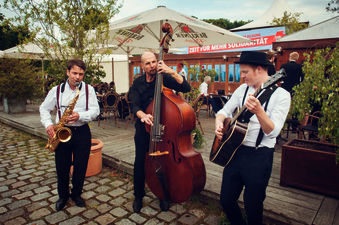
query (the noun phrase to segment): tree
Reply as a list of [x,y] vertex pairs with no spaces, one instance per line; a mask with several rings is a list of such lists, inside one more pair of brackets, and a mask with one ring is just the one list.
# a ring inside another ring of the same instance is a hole
[[211,82],[213,82],[217,73],[214,69],[207,70],[200,65],[194,65],[194,66],[189,68],[188,71],[188,79],[190,79],[191,74],[194,78],[194,82],[195,81],[201,82],[200,83],[204,81],[205,76],[210,76],[211,78]]
[[222,18],[218,18],[220,19],[203,19],[203,21],[207,22],[227,30],[233,29],[244,25],[250,22],[252,22],[252,20],[245,21],[239,20],[241,21],[234,20],[236,21],[232,22],[228,19]]
[[29,38],[30,35],[28,29],[27,25],[21,26],[14,26],[8,18],[7,20],[4,14],[0,13],[0,50],[5,50],[9,48],[13,47],[21,43],[25,38]]
[[326,10],[330,12],[334,12],[332,13],[336,12],[339,13],[339,0],[331,0],[327,5]]
[[[303,71],[305,75],[304,79],[298,86],[294,87],[295,93],[292,101],[290,114],[298,114],[299,119],[301,122],[306,113],[310,114],[312,112],[314,105],[321,109],[321,116],[318,123],[319,131],[319,136],[335,144],[339,145],[339,120],[338,116],[339,100],[339,66],[338,68],[339,60],[339,41],[334,49],[329,48],[316,50],[314,53],[304,54],[305,58],[303,65]],[[338,148],[337,156],[339,161],[339,150]]]
[[66,62],[71,58],[78,58],[84,60],[88,69],[86,72],[85,82],[92,82],[105,75],[99,63],[102,59],[103,55],[98,53],[101,48],[106,45],[108,38],[109,20],[114,14],[118,12],[117,0],[84,0],[80,1],[72,0],[5,0],[4,4],[6,8],[16,13],[16,17],[11,18],[21,24],[28,24],[30,30],[33,34],[31,38],[27,38],[26,42],[33,42],[39,46],[44,52],[46,58],[51,59],[50,66],[46,71],[49,72],[53,71],[53,74],[48,74],[58,83],[65,80],[66,76],[65,74]]
[[303,23],[300,22],[300,17],[302,13],[295,13],[293,14],[286,11],[285,11],[283,16],[280,18],[276,18],[275,16],[271,24],[271,25],[278,26],[285,26],[286,28],[286,35],[290,34],[297,31],[301,30],[307,27],[307,24]]
[[15,59],[11,58],[0,58],[0,94],[9,99],[23,100],[32,99],[38,98],[42,96],[43,90],[42,82],[41,77],[41,71],[34,64],[31,60]]

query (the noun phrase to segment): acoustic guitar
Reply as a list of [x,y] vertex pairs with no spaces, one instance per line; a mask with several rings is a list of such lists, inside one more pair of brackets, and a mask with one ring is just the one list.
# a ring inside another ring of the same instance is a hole
[[[245,139],[247,134],[248,128],[248,123],[244,123],[237,120],[246,113],[244,112],[248,111],[244,105],[232,118],[225,118],[223,125],[223,135],[221,139],[215,136],[210,154],[210,161],[224,167],[226,167],[232,159],[234,155]],[[253,95],[257,97],[259,93],[263,90],[271,87],[281,80],[286,76],[284,69],[282,69],[274,75],[270,77],[270,79],[264,83],[257,89]]]

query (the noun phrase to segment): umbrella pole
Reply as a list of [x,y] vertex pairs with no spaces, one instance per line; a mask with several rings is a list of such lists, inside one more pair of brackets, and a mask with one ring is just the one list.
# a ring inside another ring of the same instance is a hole
[[112,57],[112,81],[115,82],[114,79],[114,57]]

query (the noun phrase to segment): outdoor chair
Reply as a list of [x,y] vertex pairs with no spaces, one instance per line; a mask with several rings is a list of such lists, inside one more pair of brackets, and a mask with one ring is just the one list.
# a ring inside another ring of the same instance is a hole
[[[202,94],[198,97],[200,98],[199,101],[201,101],[201,104],[199,108],[198,113],[198,115],[201,110],[206,111],[206,118],[210,118],[208,117],[212,114],[213,110],[212,111],[209,103],[209,98],[202,95]],[[204,99],[206,99],[206,102],[204,102]]]
[[290,131],[291,132],[293,133],[297,133],[299,128],[297,127],[300,127],[300,123],[297,118],[289,118],[291,119],[286,119],[285,124],[286,122],[285,129],[284,127],[283,132],[286,132],[286,140],[288,140],[289,136]]
[[[119,125],[117,121],[117,118],[119,118],[118,104],[120,100],[119,94],[113,91],[106,93],[104,97],[103,110],[102,117],[104,121],[103,129],[105,127],[106,119],[107,121],[110,117],[114,117],[115,123],[119,128]],[[102,120],[98,120],[98,126],[100,126],[100,121]]]
[[319,140],[318,133],[318,121],[321,115],[320,111],[317,111],[309,115],[310,114],[306,114],[300,126],[299,127],[298,137],[302,139],[306,139],[305,131],[306,132],[308,133],[308,140],[312,139],[315,140]]
[[131,122],[135,119],[133,114],[131,110],[131,103],[128,98],[128,91],[127,93],[120,95],[121,111],[120,109],[121,115],[126,121],[126,130],[128,127],[129,122]]

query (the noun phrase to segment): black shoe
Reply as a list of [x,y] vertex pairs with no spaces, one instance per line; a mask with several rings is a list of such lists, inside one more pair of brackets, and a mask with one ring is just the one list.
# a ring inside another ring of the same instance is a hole
[[72,199],[78,207],[85,207],[86,206],[85,203],[84,199],[79,196],[77,197],[72,197]]
[[133,203],[133,209],[135,213],[139,213],[141,209],[143,204],[142,199],[143,198],[136,198]]
[[56,203],[56,210],[58,211],[62,210],[65,206],[68,200],[68,198],[59,198],[57,202]]
[[168,211],[169,207],[170,206],[169,201],[165,200],[160,200],[160,207],[162,211]]

